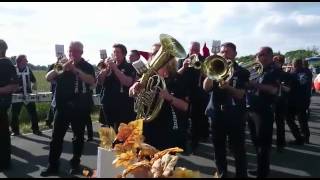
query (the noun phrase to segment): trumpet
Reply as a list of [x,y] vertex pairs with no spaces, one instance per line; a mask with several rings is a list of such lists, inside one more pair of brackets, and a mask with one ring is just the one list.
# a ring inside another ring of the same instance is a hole
[[97,67],[99,71],[106,69],[108,67],[107,63],[110,62],[114,62],[115,63],[116,62],[114,58],[110,57],[105,60],[102,60],[98,63]]
[[98,70],[100,71],[104,69],[106,69],[107,65],[105,64],[104,60],[103,60],[99,62],[97,66]]
[[53,68],[56,73],[58,74],[62,74],[64,72],[63,67],[64,64],[68,62],[68,60],[66,56],[64,55],[60,57],[59,56],[57,63],[55,63]]
[[201,60],[200,62],[198,55],[196,54],[194,54],[189,57],[190,61],[189,67],[193,67],[195,69],[199,69],[197,70],[201,69],[202,65]]

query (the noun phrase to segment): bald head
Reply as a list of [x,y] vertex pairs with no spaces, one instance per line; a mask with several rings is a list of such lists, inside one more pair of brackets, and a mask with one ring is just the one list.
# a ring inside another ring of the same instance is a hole
[[266,47],[261,47],[258,53],[257,54],[258,59],[263,65],[265,67],[267,66],[273,62],[273,51],[271,47],[270,47],[264,46]]
[[195,54],[199,54],[200,52],[200,43],[195,41],[193,41],[192,43],[191,41],[189,52],[190,55]]

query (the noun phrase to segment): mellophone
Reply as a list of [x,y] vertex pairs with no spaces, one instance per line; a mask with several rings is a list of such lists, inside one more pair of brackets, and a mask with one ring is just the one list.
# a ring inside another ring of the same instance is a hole
[[[52,100],[52,92],[40,92],[36,93],[31,93],[26,95],[20,94],[12,94],[12,103],[27,102],[51,102]],[[100,100],[100,94],[95,94],[91,97],[93,98],[94,105],[101,105]]]

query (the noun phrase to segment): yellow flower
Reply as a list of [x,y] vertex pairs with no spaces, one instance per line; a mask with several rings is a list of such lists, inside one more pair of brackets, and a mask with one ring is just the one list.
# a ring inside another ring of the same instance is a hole
[[116,136],[116,134],[113,128],[105,127],[101,127],[103,128],[100,128],[98,132],[99,132],[100,139],[101,143],[100,141],[100,147],[101,147],[108,150],[111,149],[112,149],[112,144]]
[[116,155],[116,159],[111,163],[115,165],[115,167],[117,167],[122,166],[126,168],[131,164],[133,163],[136,157],[136,155],[133,151],[130,151]]
[[200,178],[200,172],[198,171],[193,171],[183,167],[179,167],[175,168],[175,169],[172,176],[170,177],[175,178]]

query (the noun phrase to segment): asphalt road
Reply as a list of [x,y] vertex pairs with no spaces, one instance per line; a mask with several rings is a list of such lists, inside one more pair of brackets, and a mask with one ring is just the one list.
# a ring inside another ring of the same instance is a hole
[[[320,96],[312,96],[311,115],[309,123],[311,134],[310,144],[300,146],[292,145],[288,145],[282,153],[276,152],[274,144],[273,147],[271,157],[271,170],[270,177],[280,177],[284,178],[295,177],[320,177]],[[16,137],[12,137],[12,169],[0,172],[0,178],[10,177],[8,178],[19,177],[27,178],[30,177],[36,178],[41,177],[40,173],[46,166],[48,161],[49,145],[51,134],[51,130],[47,130],[43,136],[37,136],[32,134],[28,134]],[[212,177],[215,170],[213,151],[213,145],[209,142],[202,142],[197,155],[181,156],[178,162],[178,166],[184,166],[191,169],[201,171],[201,177]],[[86,142],[81,164],[83,167],[87,167],[91,169],[96,169],[97,165],[97,148],[99,144],[99,140],[97,132],[98,124],[94,124],[95,137],[93,142]],[[72,136],[72,132],[70,131],[66,134],[63,152],[61,156],[61,164],[59,176],[51,176],[54,177],[83,177],[82,175],[70,176],[68,172],[70,168],[69,164],[69,160],[72,156],[72,144],[71,140]],[[249,137],[246,141],[247,150],[248,168],[250,169],[256,167],[256,156]],[[228,168],[231,178],[234,174],[234,158],[228,154]],[[293,137],[286,126],[286,137],[287,141],[293,139]]]

